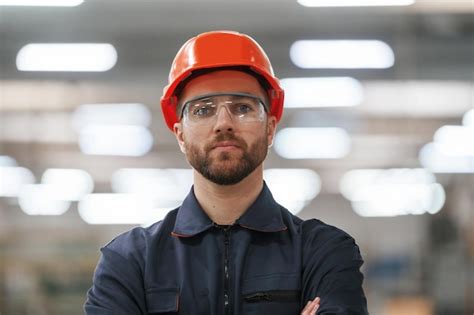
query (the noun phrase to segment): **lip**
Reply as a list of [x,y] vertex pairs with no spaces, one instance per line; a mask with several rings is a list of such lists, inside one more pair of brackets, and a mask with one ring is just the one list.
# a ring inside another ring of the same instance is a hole
[[236,142],[228,141],[217,142],[213,147],[213,149],[218,148],[230,148],[234,147],[236,148],[240,148],[240,147]]

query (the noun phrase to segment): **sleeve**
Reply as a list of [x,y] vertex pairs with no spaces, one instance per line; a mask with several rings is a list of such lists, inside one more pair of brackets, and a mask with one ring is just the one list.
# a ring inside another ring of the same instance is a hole
[[87,294],[87,299],[84,306],[84,311],[86,315],[116,315],[125,314],[129,315],[138,314],[146,314],[146,305],[144,295],[143,280],[139,265],[133,258],[133,256],[125,257],[112,249],[105,247],[101,249],[102,254],[95,271],[93,279],[93,284]]
[[316,220],[311,220],[307,226],[303,226],[303,274],[302,281],[303,287],[302,296],[305,302],[316,297],[321,297],[321,303],[317,314],[352,314],[368,314],[366,298],[362,287],[363,275],[360,270],[363,262],[359,249],[352,237],[340,230]]

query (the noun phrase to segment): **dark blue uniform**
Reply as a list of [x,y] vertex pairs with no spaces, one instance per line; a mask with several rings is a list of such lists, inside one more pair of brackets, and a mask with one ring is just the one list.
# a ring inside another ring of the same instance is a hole
[[293,215],[275,201],[265,184],[262,192],[248,210],[231,226],[220,226],[213,223],[199,205],[192,190],[178,209],[172,211],[161,221],[147,228],[136,228],[117,237],[102,249],[102,255],[95,271],[93,287],[89,290],[85,308],[86,314],[204,314],[208,315],[243,314],[270,314],[299,315],[308,300],[320,297],[322,302],[317,314],[367,314],[366,300],[362,287],[363,276],[359,270],[363,262],[358,248],[353,239],[343,231],[317,220],[304,221]]

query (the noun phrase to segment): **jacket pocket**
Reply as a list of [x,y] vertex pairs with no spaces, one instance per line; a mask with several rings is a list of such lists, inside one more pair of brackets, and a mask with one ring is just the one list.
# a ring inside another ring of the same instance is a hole
[[276,274],[254,277],[250,279],[245,279],[242,284],[242,304],[243,314],[279,314],[283,315],[294,314],[299,314],[301,311],[300,307],[301,293],[301,282],[299,274],[291,273],[289,274]]
[[147,310],[148,314],[177,314],[179,307],[179,288],[149,288],[146,292],[146,296]]
[[269,302],[299,302],[300,298],[300,290],[273,290],[271,291],[264,291],[251,293],[243,296],[243,300],[248,303]]

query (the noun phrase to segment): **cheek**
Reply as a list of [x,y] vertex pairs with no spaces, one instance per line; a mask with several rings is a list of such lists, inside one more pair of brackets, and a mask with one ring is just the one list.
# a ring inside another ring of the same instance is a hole
[[205,137],[199,136],[195,134],[185,132],[182,137],[183,143],[182,147],[187,148],[192,148],[195,150],[201,151],[204,146],[205,146],[207,142]]
[[199,145],[205,142],[206,138],[201,135],[200,135],[197,133],[189,132],[187,132],[183,134],[183,140],[187,143],[194,145]]
[[268,142],[270,138],[269,137],[268,130],[265,128],[260,128],[262,129],[258,132],[254,132],[250,137],[246,139],[247,144],[249,147],[256,146],[256,145],[260,146],[265,143],[269,143]]

